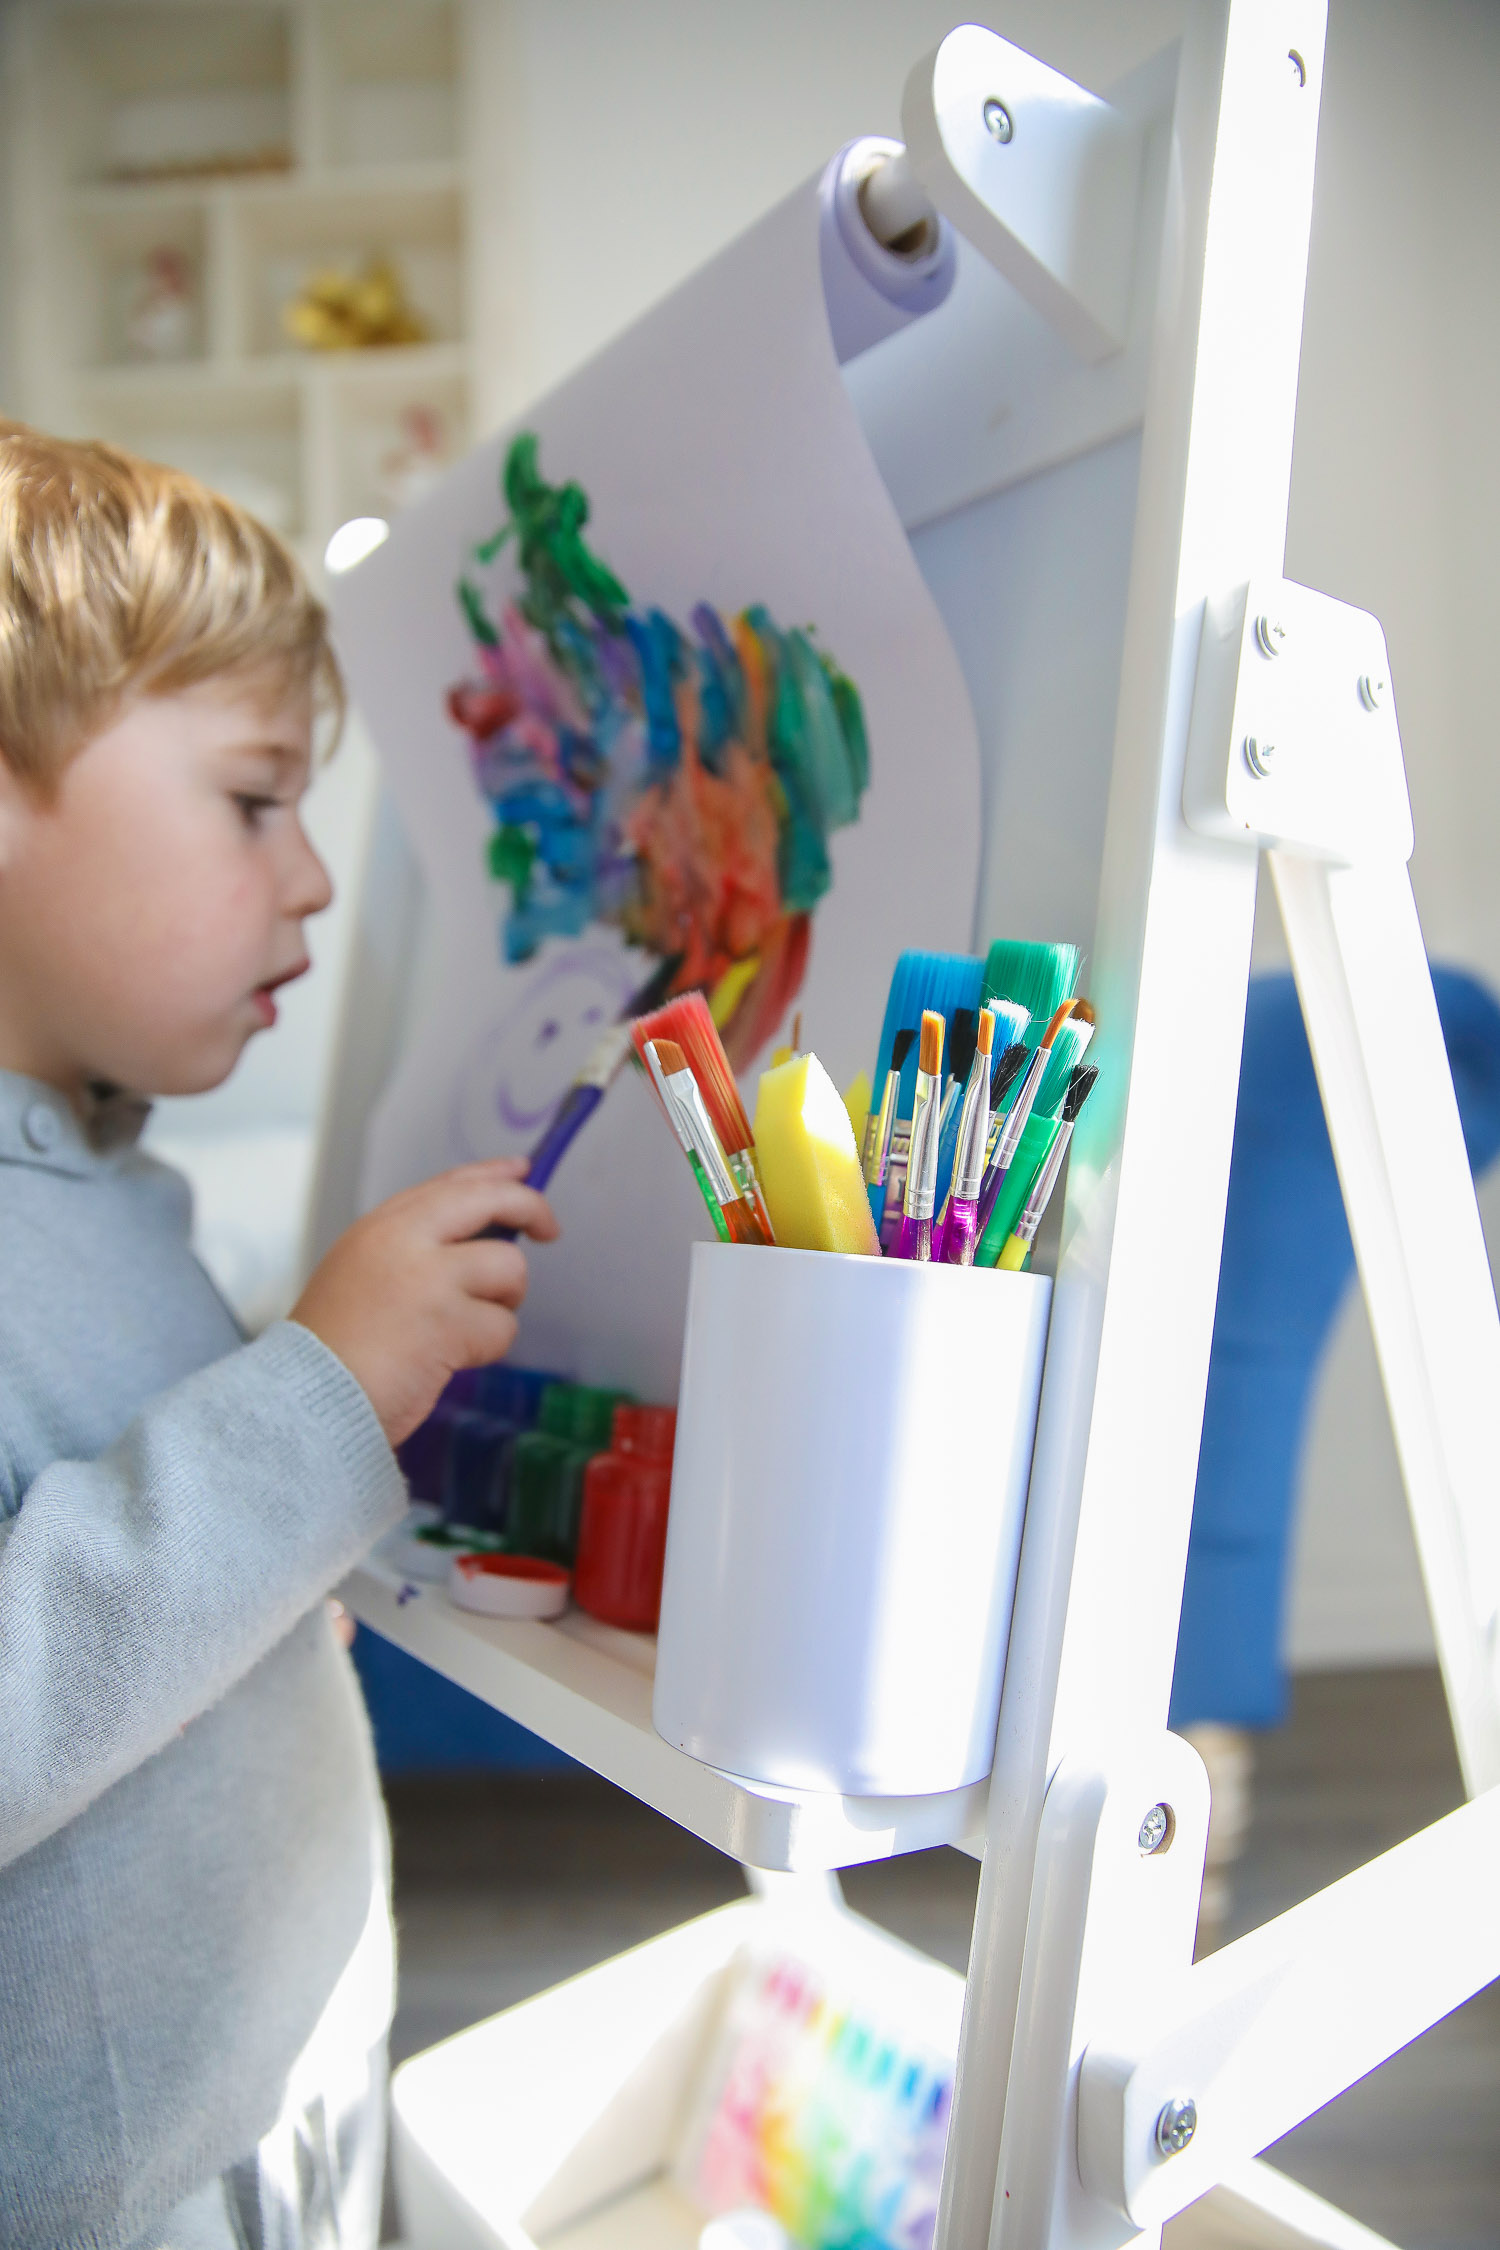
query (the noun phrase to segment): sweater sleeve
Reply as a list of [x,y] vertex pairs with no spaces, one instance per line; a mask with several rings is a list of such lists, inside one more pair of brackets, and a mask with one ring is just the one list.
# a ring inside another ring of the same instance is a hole
[[400,1471],[366,1394],[336,1356],[300,1324],[283,1322],[149,1402],[100,1459],[52,1462],[30,1485],[0,1544],[0,1866],[32,1849],[214,1703],[272,1649],[400,1515],[407,1501]]

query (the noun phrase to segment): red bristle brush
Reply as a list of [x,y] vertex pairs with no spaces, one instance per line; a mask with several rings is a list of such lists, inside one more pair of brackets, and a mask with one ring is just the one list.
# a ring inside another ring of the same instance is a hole
[[752,1129],[732,1069],[706,999],[699,990],[669,1000],[663,1007],[637,1019],[632,1028],[632,1042],[644,1060],[644,1042],[666,1038],[678,1044],[700,1089],[734,1179],[762,1223],[767,1244],[775,1241],[756,1165]]

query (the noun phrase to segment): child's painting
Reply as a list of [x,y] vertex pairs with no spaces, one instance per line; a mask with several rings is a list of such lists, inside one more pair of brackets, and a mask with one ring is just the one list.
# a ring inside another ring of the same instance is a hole
[[[978,742],[960,669],[844,390],[828,328],[819,270],[816,183],[809,184],[569,380],[460,463],[396,522],[386,543],[332,588],[339,645],[424,884],[424,924],[398,1060],[367,1134],[366,1202],[457,1161],[529,1149],[599,1037],[643,992],[705,991],[753,1108],[753,1075],[800,1010],[804,1035],[843,1084],[872,1062],[891,966],[903,945],[962,950],[971,939],[980,834]],[[709,1223],[646,1085],[627,1070],[563,1161],[550,1190],[564,1239],[535,1253],[523,1324],[525,1357],[666,1400],[676,1393],[689,1244]],[[365,915],[378,943],[379,901]]]
[[[447,712],[468,737],[472,776],[493,817],[487,869],[507,895],[500,940],[508,964],[530,962],[547,938],[582,938],[592,925],[608,925],[662,968],[660,995],[705,990],[734,1064],[745,1067],[761,1052],[802,985],[814,909],[831,886],[830,834],[856,820],[869,776],[869,747],[858,689],[807,629],[782,629],[762,603],[725,618],[705,599],[680,624],[660,608],[636,602],[584,537],[590,503],[579,484],[550,485],[541,472],[534,433],[513,440],[503,464],[504,522],[475,549],[457,592],[473,643],[471,672],[447,691]],[[484,583],[508,546],[520,571],[519,591],[498,599]]]

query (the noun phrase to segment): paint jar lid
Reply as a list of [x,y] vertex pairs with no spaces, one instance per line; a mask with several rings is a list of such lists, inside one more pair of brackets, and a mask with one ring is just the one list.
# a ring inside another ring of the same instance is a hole
[[614,1409],[611,1439],[611,1450],[662,1461],[670,1461],[675,1437],[676,1410],[669,1407],[620,1403]]
[[448,1595],[456,1606],[485,1615],[514,1618],[543,1619],[560,1615],[566,1608],[571,1587],[571,1573],[559,1565],[529,1555],[469,1554],[455,1558],[448,1580]]

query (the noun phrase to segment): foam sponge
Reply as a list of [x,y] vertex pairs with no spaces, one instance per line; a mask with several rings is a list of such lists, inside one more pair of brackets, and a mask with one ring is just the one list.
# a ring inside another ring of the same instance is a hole
[[849,1114],[832,1080],[814,1055],[803,1054],[763,1073],[759,1083],[754,1128],[757,1163],[777,1242],[784,1247],[879,1256],[879,1247]]

